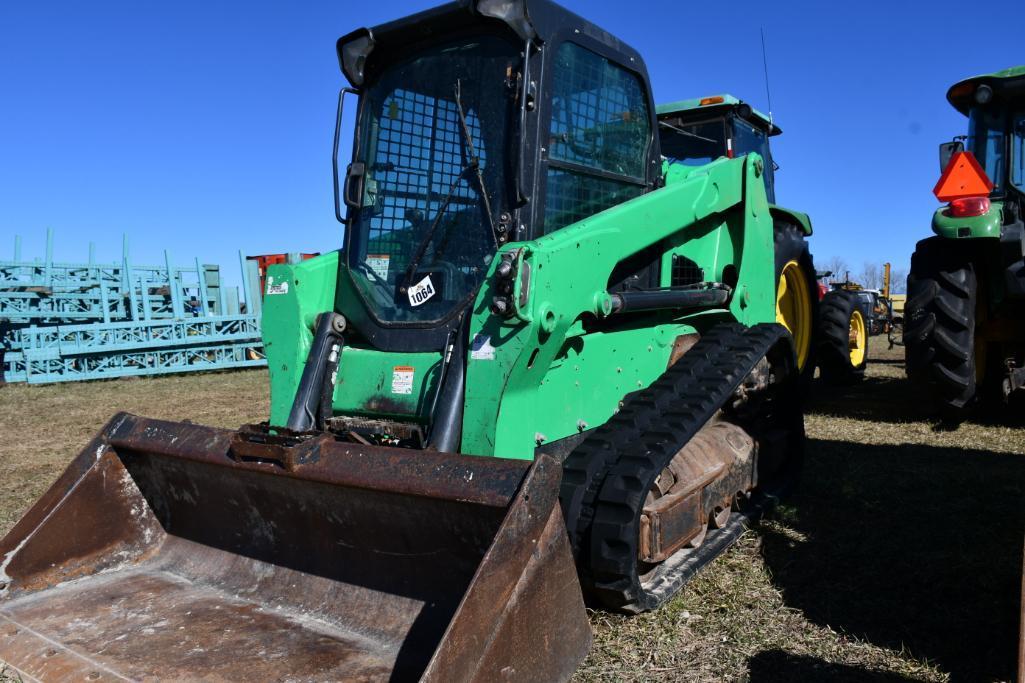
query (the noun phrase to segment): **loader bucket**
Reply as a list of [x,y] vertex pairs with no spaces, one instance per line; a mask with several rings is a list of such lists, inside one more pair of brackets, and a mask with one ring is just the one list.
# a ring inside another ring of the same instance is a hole
[[567,680],[589,648],[591,636],[558,502],[560,464],[547,456],[530,462],[358,445],[324,438],[307,443],[302,457],[290,465],[232,456],[233,431],[119,415],[85,448],[53,486],[0,543],[0,659],[32,680],[415,681]]

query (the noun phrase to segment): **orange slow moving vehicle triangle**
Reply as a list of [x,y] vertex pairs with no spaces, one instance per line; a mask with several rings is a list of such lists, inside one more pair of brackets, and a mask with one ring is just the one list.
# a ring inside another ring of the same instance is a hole
[[971,152],[963,151],[954,154],[934,189],[934,194],[940,201],[947,202],[960,198],[969,197],[988,196],[992,190],[994,186],[979,163]]

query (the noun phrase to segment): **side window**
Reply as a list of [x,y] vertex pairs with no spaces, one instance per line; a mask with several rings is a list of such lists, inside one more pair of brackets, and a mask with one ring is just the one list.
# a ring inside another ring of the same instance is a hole
[[773,163],[770,152],[767,133],[757,129],[739,118],[734,118],[734,138],[733,147],[735,156],[738,157],[754,152],[759,154],[765,162],[765,169],[763,177],[769,202],[775,203],[773,180]]
[[651,139],[650,116],[645,90],[637,76],[591,51],[572,43],[563,43],[556,52],[554,69],[544,230],[550,232],[640,195],[645,185],[648,148]]

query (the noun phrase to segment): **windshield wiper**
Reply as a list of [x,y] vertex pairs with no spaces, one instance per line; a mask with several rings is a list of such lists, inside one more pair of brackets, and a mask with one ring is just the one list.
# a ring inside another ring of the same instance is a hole
[[490,203],[480,165],[466,119],[461,100],[461,80],[457,79],[455,85],[455,101],[460,121],[461,127],[469,154],[469,162],[461,168],[435,215],[430,226],[418,246],[406,269],[401,290],[407,290],[425,253],[435,234],[442,218],[460,182],[469,170],[475,171],[484,207],[484,211],[490,226],[493,237],[497,240],[497,231],[491,211]]
[[461,80],[457,78],[455,89],[455,100],[462,130],[470,156],[470,166],[475,172],[486,216],[490,226],[492,234],[497,241],[498,235],[494,221],[483,175],[470,132],[461,100]]
[[466,172],[472,168],[472,163],[462,168],[455,178],[449,190],[438,209],[429,227],[414,253],[405,272],[401,289],[402,293],[409,287],[419,265],[436,232],[442,218],[459,184]]

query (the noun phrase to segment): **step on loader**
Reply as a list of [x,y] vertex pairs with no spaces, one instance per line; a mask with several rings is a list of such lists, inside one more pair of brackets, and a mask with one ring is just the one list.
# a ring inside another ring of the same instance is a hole
[[[0,543],[0,659],[32,680],[568,680],[592,640],[584,604],[633,613],[657,608],[742,533],[745,523],[794,483],[805,436],[793,336],[780,323],[774,211],[763,180],[770,167],[757,150],[688,166],[663,159],[646,69],[640,55],[610,34],[546,0],[464,0],[342,37],[338,42],[339,63],[350,85],[339,96],[335,150],[336,214],[345,225],[344,248],[300,263],[270,266],[266,276],[263,330],[272,388],[269,421],[230,431],[117,414]],[[350,98],[358,107],[351,161],[339,164],[341,110]]]

